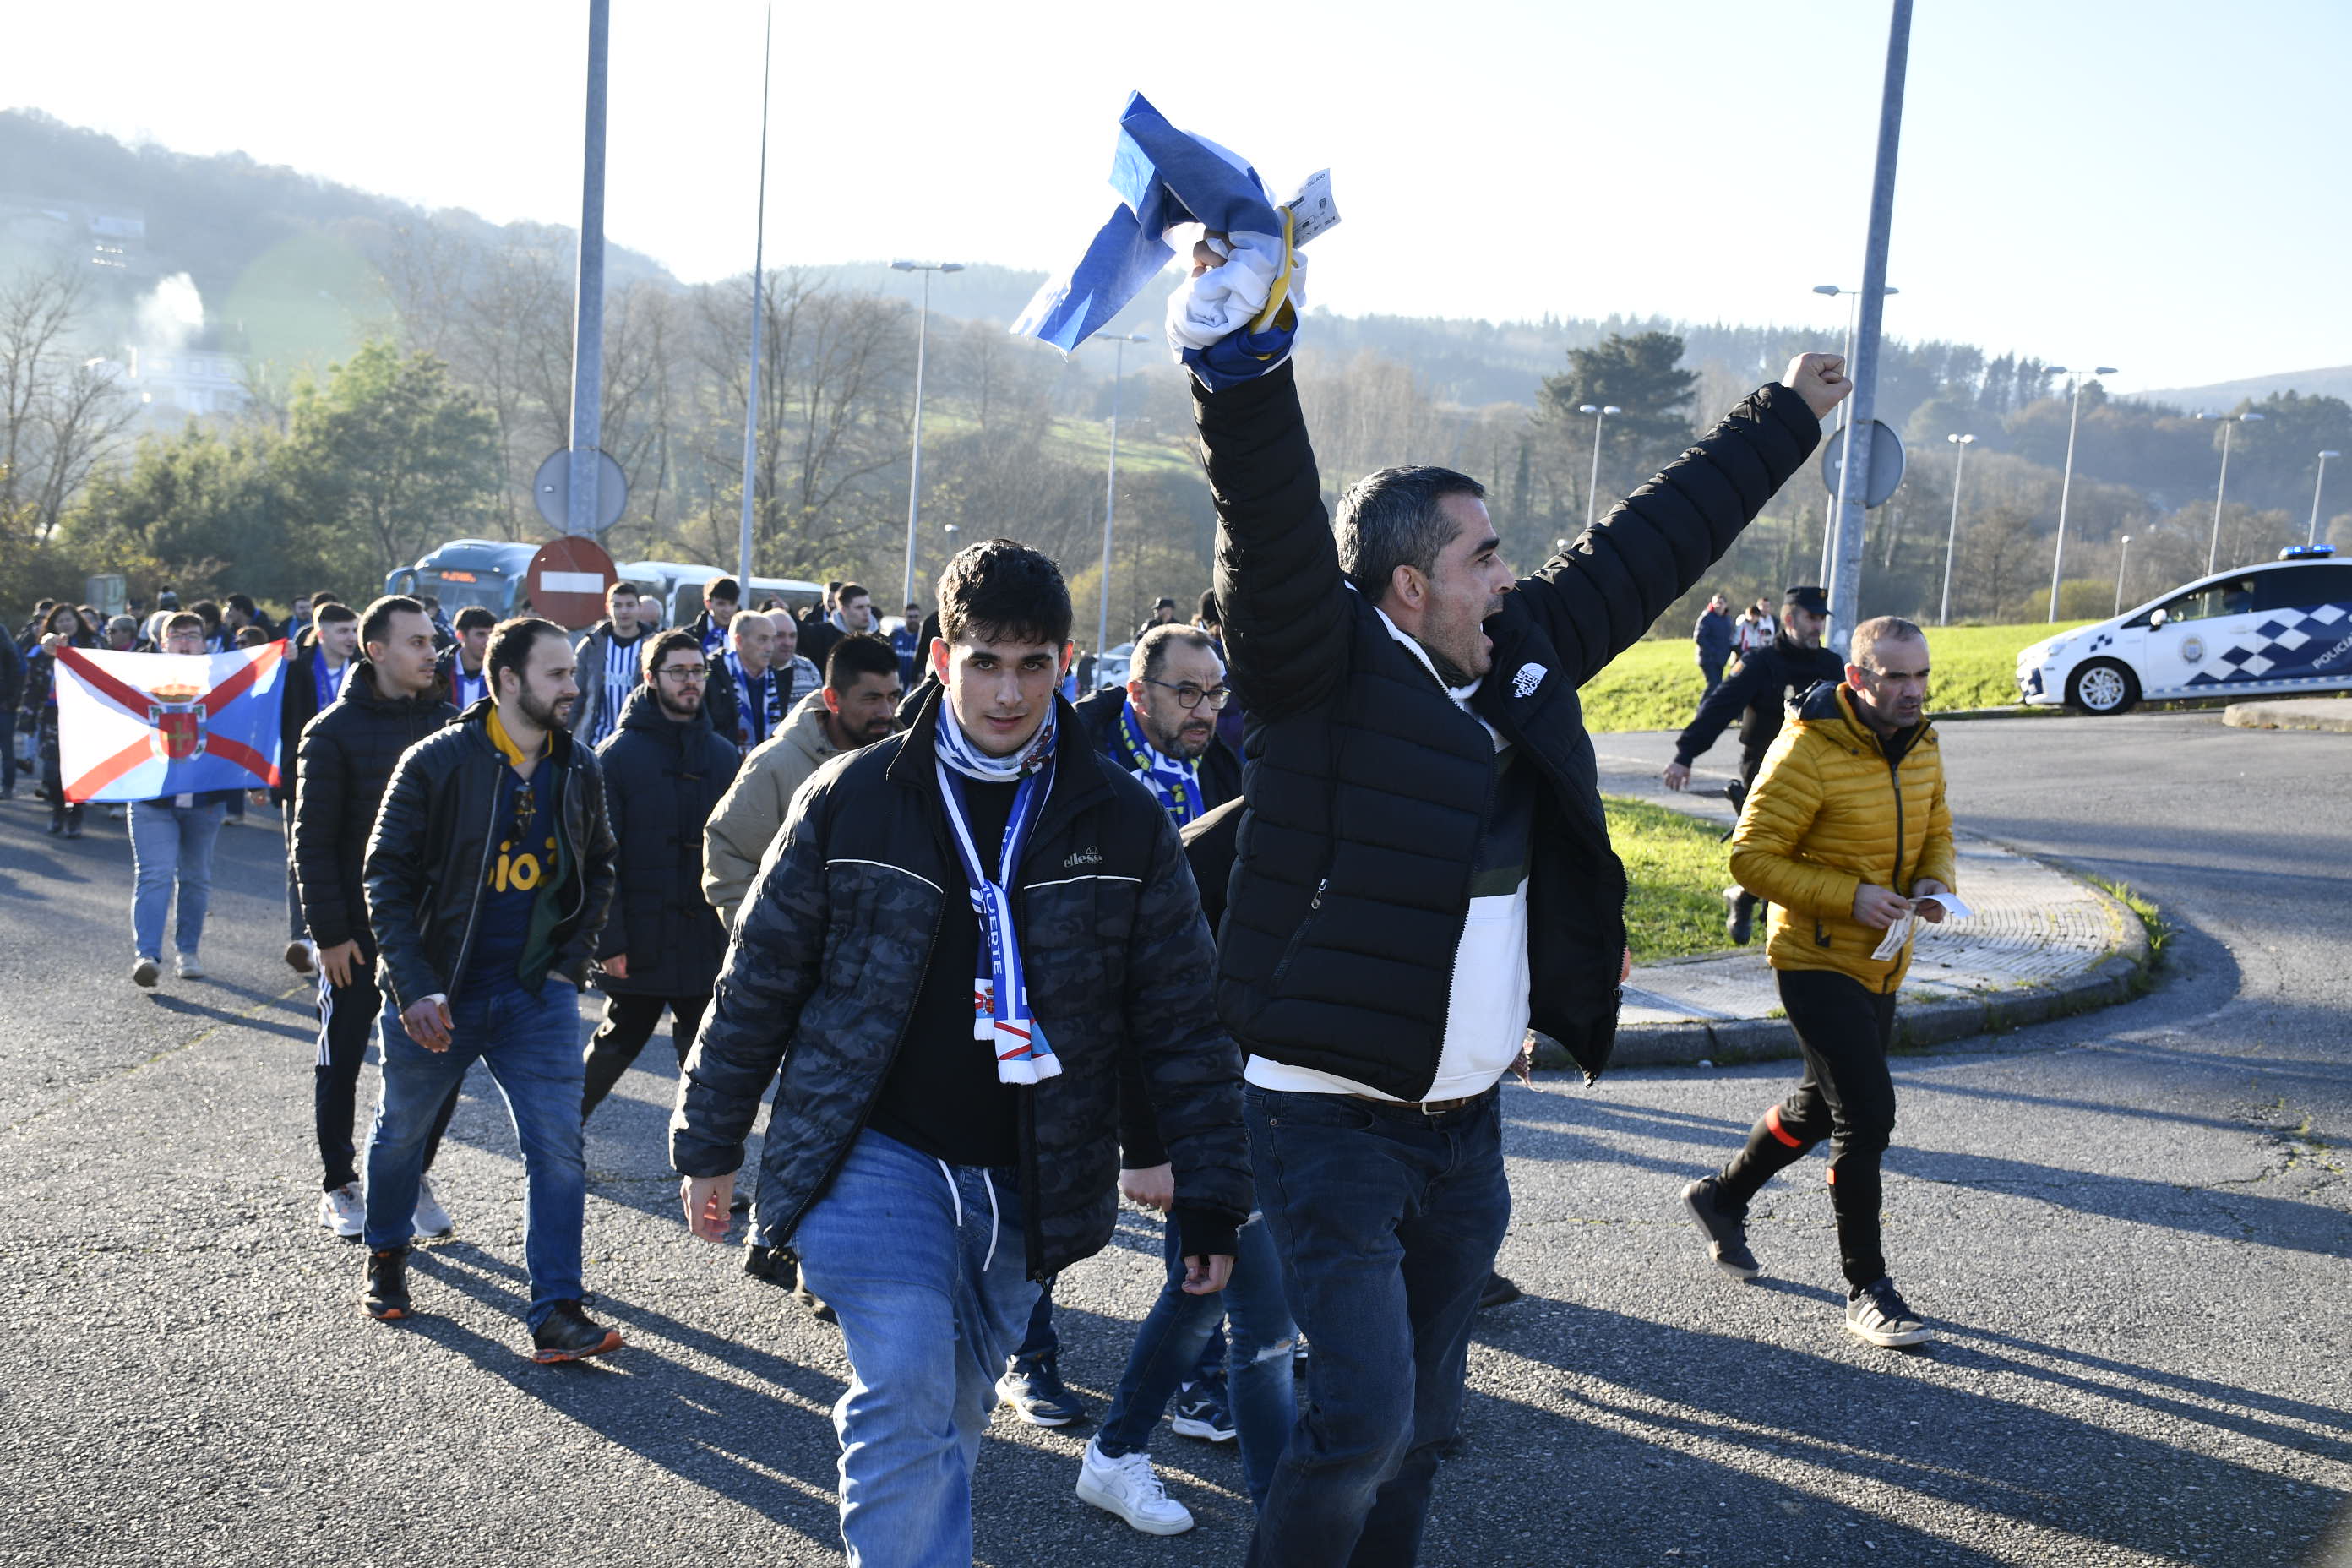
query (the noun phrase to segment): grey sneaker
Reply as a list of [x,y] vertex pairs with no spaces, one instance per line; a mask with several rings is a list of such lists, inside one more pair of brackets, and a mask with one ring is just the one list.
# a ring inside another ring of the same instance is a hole
[[413,1218],[413,1229],[417,1237],[436,1239],[449,1236],[454,1228],[454,1222],[446,1208],[439,1202],[428,1177],[420,1176]]
[[1883,1278],[1853,1292],[1846,1308],[1845,1325],[1848,1331],[1864,1341],[1883,1348],[1900,1348],[1916,1345],[1933,1337],[1930,1330],[1907,1305],[1889,1278]]
[[131,981],[141,988],[152,989],[158,984],[162,967],[156,958],[142,955],[137,959],[131,972]]
[[1744,1215],[1727,1215],[1717,1207],[1717,1178],[1712,1176],[1689,1183],[1682,1191],[1684,1205],[1708,1240],[1709,1258],[1728,1276],[1744,1282],[1754,1279],[1762,1272],[1746,1239]]
[[177,978],[187,980],[200,980],[205,978],[205,972],[195,954],[187,952],[180,952],[175,955],[174,972]]
[[347,1239],[356,1239],[362,1236],[364,1226],[364,1210],[361,1186],[355,1182],[322,1193],[318,1208],[318,1224],[336,1237]]

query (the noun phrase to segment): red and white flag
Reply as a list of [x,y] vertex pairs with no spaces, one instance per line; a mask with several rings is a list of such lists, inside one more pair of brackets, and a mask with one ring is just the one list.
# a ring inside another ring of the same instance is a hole
[[57,689],[60,771],[68,800],[78,803],[142,801],[178,794],[279,784],[278,748],[287,644],[279,642],[209,655],[172,655],[61,648]]

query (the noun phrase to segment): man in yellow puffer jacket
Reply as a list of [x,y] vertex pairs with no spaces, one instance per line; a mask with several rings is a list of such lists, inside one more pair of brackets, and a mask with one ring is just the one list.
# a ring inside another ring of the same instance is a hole
[[1930,662],[1924,634],[1914,623],[1885,616],[1855,628],[1843,683],[1818,685],[1803,697],[1767,758],[1732,838],[1731,871],[1738,883],[1771,905],[1767,954],[1806,1065],[1796,1091],[1764,1113],[1740,1152],[1717,1174],[1689,1184],[1683,1195],[1719,1268],[1743,1280],[1759,1272],[1744,1234],[1748,1204],[1769,1179],[1826,1139],[1833,1145],[1828,1178],[1849,1297],[1845,1324],[1855,1335],[1881,1347],[1917,1344],[1930,1334],[1888,1279],[1880,1239],[1881,1159],[1894,1129],[1895,1098],[1887,1061],[1897,990],[1909,963],[1909,943],[1887,960],[1873,957],[1890,926],[1908,914],[1939,922],[1945,910],[1929,895],[1951,892],[1955,857],[1938,743],[1923,713]]

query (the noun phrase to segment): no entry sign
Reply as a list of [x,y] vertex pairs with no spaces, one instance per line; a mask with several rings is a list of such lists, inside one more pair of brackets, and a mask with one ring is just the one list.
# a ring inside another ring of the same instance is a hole
[[593,540],[582,536],[565,536],[549,542],[535,553],[526,572],[526,589],[535,613],[568,629],[577,630],[593,625],[604,616],[605,592],[619,577],[611,555]]

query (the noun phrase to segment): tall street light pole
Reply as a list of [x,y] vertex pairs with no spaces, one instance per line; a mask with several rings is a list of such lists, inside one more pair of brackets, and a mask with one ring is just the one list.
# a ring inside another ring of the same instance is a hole
[[[2209,551],[2208,575],[2218,570],[2218,549],[2231,436],[2236,423],[2263,420],[2265,416],[2260,413],[2250,412],[2241,415],[2221,416],[2224,435]],[[2199,419],[2210,417],[2200,413]]]
[[2318,453],[2319,463],[2306,544],[2316,545],[2316,530],[2320,513],[2321,497],[2326,463],[2329,459],[2341,457],[2341,451],[2324,450]]
[[1099,332],[1095,334],[1096,341],[1110,341],[1115,346],[1114,393],[1110,424],[1101,576],[1099,586],[1097,637],[1095,646],[1097,678],[1098,681],[1102,657],[1108,647],[1108,592],[1110,584],[1115,512],[1118,423],[1123,379],[1123,354],[1126,344],[1149,342],[1147,334]]
[[590,0],[583,148],[583,199],[576,268],[573,383],[571,411],[566,532],[572,535],[594,535],[599,520],[599,450],[601,443],[601,381],[604,280],[604,210],[609,38],[609,0]]
[[1594,416],[1595,422],[1591,475],[1588,489],[1588,530],[1593,526],[1597,514],[1598,472],[1601,452],[1601,426],[1606,416],[1622,414],[1623,410],[1618,405],[1598,405],[1588,404],[1580,405],[1579,413]]
[[[1819,580],[1824,585],[1830,581],[1833,567],[1835,524],[1844,500],[1843,468],[1839,491],[1829,498],[1826,504],[1822,549]],[[1861,289],[1832,285],[1814,286],[1813,293],[1832,298],[1843,295],[1849,298],[1849,320],[1844,343],[1844,353],[1850,374],[1860,305]],[[1832,438],[1833,442],[1845,434],[1851,409],[1850,402],[1841,405]],[[1886,296],[1900,294],[1900,289],[1890,285],[1882,291]]]
[[1957,535],[1957,523],[1959,513],[1961,481],[1964,468],[1965,450],[1977,440],[1973,434],[1948,434],[1948,442],[1953,444],[1955,451],[1955,468],[1952,500],[1938,626],[1948,625],[1950,588]]
[[2115,605],[2111,614],[2119,616],[2123,598],[2126,567],[2127,561],[2128,548],[2132,536],[2126,532],[2120,536],[2121,549],[2119,552]]
[[761,354],[763,326],[763,258],[765,174],[767,155],[772,38],[772,0],[768,1],[763,38],[762,99],[758,192],[755,205],[755,254],[751,290],[750,342],[738,574],[744,603],[750,603],[755,503],[756,438],[761,387]]
[[1827,581],[1834,647],[1843,653],[1849,647],[1857,612],[1874,444],[1867,437],[1874,419],[1874,400],[1912,11],[1911,0],[1893,0],[1853,353],[1845,372],[1853,384],[1840,479],[1841,499],[1832,569]]
[[[2053,374],[2071,374],[2069,431],[2064,467],[2047,621],[2054,622],[2058,606],[2060,579],[2071,485],[2071,474],[2079,416],[2079,405],[2084,378],[2080,373],[2070,373],[2064,366],[2050,367]],[[2116,366],[2093,368],[2088,374],[2093,378],[2115,374]]]
[[900,603],[914,602],[919,517],[921,490],[921,436],[924,374],[927,347],[929,283],[932,273],[950,273],[961,270],[964,264],[950,262],[922,262],[898,258],[891,263],[892,269],[920,273],[922,281],[921,303],[919,317],[918,361],[914,392],[913,432],[909,501],[905,571]]

